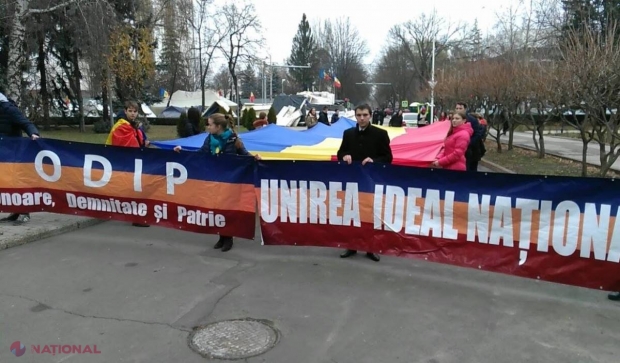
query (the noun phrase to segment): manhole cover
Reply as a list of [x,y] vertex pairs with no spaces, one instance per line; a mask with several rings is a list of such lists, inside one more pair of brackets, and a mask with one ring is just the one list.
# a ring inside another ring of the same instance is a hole
[[190,347],[201,355],[212,358],[225,359],[243,359],[261,354],[269,350],[277,343],[278,337],[277,331],[271,326],[261,321],[245,319],[243,320],[231,320],[218,322],[196,329],[190,337]]

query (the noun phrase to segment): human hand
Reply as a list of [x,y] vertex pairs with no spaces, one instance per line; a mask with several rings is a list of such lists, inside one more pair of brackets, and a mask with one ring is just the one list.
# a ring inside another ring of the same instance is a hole
[[367,163],[372,163],[374,162],[372,158],[368,157],[366,158],[362,161],[362,165],[365,165]]
[[436,160],[432,162],[431,164],[432,165],[430,166],[439,167],[439,163],[438,160]]
[[347,162],[347,164],[351,164],[352,162],[352,160],[351,155],[346,155],[343,157],[343,161]]
[[254,155],[254,158],[258,161],[262,160],[262,158],[259,154],[255,154],[257,155]]
[[145,141],[145,146],[148,147],[150,146],[150,141],[148,140]]
[[38,135],[34,134],[30,136],[31,140],[34,140],[32,141],[39,139],[40,137]]
[[175,146],[173,150],[178,153],[181,153],[179,152],[183,149],[182,148],[181,146]]

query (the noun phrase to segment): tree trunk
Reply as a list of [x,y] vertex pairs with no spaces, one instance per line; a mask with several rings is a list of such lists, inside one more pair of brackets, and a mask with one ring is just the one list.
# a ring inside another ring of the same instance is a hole
[[200,78],[201,100],[201,115],[205,110],[205,78],[202,74],[207,73],[203,71],[202,45],[202,41],[201,32],[199,28],[198,35],[198,50],[199,66]]
[[14,2],[15,10],[12,21],[9,39],[8,70],[7,76],[8,86],[8,94],[19,106],[21,101],[22,75],[22,68],[25,58],[26,30],[24,19],[28,10],[28,0],[18,0]]
[[539,137],[539,143],[538,158],[541,159],[545,158],[546,153],[545,149],[544,136],[544,124],[538,126],[537,129]]
[[167,107],[169,107],[171,102],[172,96],[175,91],[175,87],[178,70],[178,60],[175,65],[175,69],[173,75],[172,82],[170,90],[169,97],[167,104]]
[[585,136],[582,130],[582,144],[583,142],[582,149],[582,170],[581,174],[582,178],[587,176],[587,165],[588,167],[587,160],[587,156],[588,142],[585,140]]
[[502,151],[501,138],[501,132],[498,128],[497,133],[495,138],[496,140],[497,148],[497,152],[501,154],[503,150]]
[[102,80],[101,84],[102,96],[103,116],[102,116],[104,121],[109,120],[110,120],[111,111],[108,106],[108,92],[109,86],[108,88],[109,80],[107,71],[107,67],[105,67],[102,71]]
[[79,125],[80,132],[85,132],[84,108],[83,103],[83,97],[81,87],[81,81],[82,77],[81,72],[79,65],[79,58],[77,49],[73,51],[73,79],[75,95],[76,96],[79,109],[78,117]]
[[509,121],[508,124],[509,129],[508,130],[508,150],[513,150],[514,131],[514,126],[513,122],[515,121]]
[[[613,138],[609,139],[610,146],[610,150],[608,153],[606,150],[607,143],[599,141],[599,151],[600,165],[601,165],[600,170],[600,176],[605,177],[615,162],[618,158],[618,155],[616,149],[617,146],[613,140]],[[606,141],[609,137],[605,137]],[[599,136],[599,140],[602,138]]]
[[236,102],[238,106],[237,117],[237,127],[239,127],[241,123],[240,120],[241,114],[241,110],[242,106],[240,101],[239,94],[238,86],[237,77],[235,73],[234,72],[232,76],[233,80],[233,83],[235,92]]
[[47,77],[45,63],[46,56],[45,49],[45,38],[43,34],[40,34],[38,38],[38,53],[37,64],[40,74],[40,96],[42,100],[43,116],[43,130],[50,130],[49,96],[47,88]]

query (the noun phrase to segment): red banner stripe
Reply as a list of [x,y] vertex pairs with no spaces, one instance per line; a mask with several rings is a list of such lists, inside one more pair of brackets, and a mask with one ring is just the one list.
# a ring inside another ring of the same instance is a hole
[[363,251],[395,256],[422,259],[430,261],[508,274],[536,279],[603,290],[620,291],[620,264],[580,257],[578,252],[569,257],[556,254],[550,246],[549,252],[539,252],[534,244],[527,252],[527,257],[524,264],[520,265],[521,251],[516,243],[513,248],[466,241],[466,235],[459,234],[457,240],[399,234],[389,231],[375,230],[371,224],[363,223],[360,228],[328,225],[310,225],[274,222],[269,224],[261,221],[261,229],[265,245],[284,245],[330,247]]

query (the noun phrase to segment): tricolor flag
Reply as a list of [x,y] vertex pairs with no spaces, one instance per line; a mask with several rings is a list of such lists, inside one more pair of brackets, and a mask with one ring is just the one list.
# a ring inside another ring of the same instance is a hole
[[341,84],[337,77],[335,77],[334,80],[334,87],[337,88],[341,88]]

